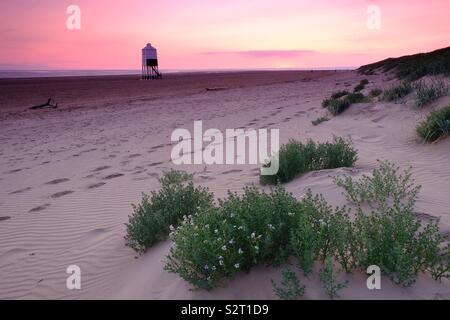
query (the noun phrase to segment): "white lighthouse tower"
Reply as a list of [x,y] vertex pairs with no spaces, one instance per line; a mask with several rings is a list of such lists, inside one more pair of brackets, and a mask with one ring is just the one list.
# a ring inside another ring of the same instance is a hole
[[160,73],[158,69],[157,50],[149,43],[147,43],[146,48],[145,46],[142,50],[142,79],[158,79],[162,78],[162,74]]

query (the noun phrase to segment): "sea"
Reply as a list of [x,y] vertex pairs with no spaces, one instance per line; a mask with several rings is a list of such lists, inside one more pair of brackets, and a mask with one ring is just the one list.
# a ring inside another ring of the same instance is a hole
[[[120,75],[140,75],[142,70],[132,69],[127,70],[0,70],[0,78],[36,78],[55,77],[88,76],[97,76]],[[350,70],[355,68],[307,68],[285,69],[274,69],[266,68],[264,69],[184,69],[180,70],[172,69],[161,70],[162,74],[173,73],[184,73],[199,72],[206,73],[229,72],[256,71],[292,71],[299,70],[297,71],[314,70]]]

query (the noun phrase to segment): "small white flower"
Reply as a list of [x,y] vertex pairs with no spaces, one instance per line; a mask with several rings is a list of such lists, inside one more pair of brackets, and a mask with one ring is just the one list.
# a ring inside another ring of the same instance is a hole
[[229,242],[229,244],[233,244],[234,242],[234,240],[232,238]]
[[238,229],[239,230],[243,230],[244,229],[243,226],[239,226]]
[[198,233],[194,233],[194,236],[198,236]]
[[294,216],[294,213],[290,212],[289,211],[288,216],[292,216],[290,217]]
[[233,266],[237,269],[239,269],[240,264],[238,263],[237,263]]
[[268,228],[272,230],[274,229],[273,225],[272,224],[268,224]]
[[218,233],[218,229],[215,229],[214,232],[215,233],[217,234]]
[[223,264],[223,260],[219,260],[219,263],[222,267],[224,263]]
[[204,267],[205,270],[208,270],[209,268],[208,264],[207,266],[206,264]]
[[169,228],[170,231],[173,231],[174,230],[174,226],[172,225],[170,225]]
[[255,238],[256,234],[254,231],[251,235],[251,238]]
[[231,212],[230,217],[234,218],[232,217],[235,217],[235,215],[236,214],[232,213]]
[[240,248],[239,247],[238,252],[239,254],[243,254],[243,250]]
[[216,270],[216,266],[212,266],[213,267],[211,268],[214,272]]
[[254,247],[256,251],[259,251],[259,247],[257,246]]
[[209,224],[207,224],[206,223],[205,228],[209,228]]
[[209,242],[206,240],[204,240],[203,243],[206,244]]
[[222,245],[222,250],[225,251],[227,250],[227,248],[225,244],[223,247]]

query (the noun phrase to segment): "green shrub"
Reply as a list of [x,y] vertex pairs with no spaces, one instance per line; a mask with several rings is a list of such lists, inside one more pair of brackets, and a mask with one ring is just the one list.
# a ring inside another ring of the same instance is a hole
[[377,88],[376,89],[372,89],[369,94],[370,96],[374,98],[379,96],[382,92],[382,90]]
[[362,91],[369,82],[367,79],[362,79],[364,80],[361,80],[359,84],[356,86],[355,87],[353,91],[355,93]]
[[406,96],[410,93],[412,92],[413,88],[410,82],[403,82],[402,84],[393,86],[390,88],[384,91],[383,96],[383,100],[388,101],[397,101],[404,98]]
[[241,197],[234,193],[229,193],[228,198],[220,201],[217,207],[204,210],[195,215],[185,219],[179,227],[174,230],[172,237],[174,244],[167,259],[165,269],[178,274],[184,279],[197,287],[210,289],[220,284],[227,277],[231,277],[241,270],[249,270],[253,266],[263,262],[278,265],[286,260],[288,253],[287,247],[292,219],[298,210],[298,201],[280,187],[269,193],[260,192],[253,187],[244,189],[244,193]]
[[[415,185],[409,169],[399,173],[399,168],[388,162],[380,162],[380,167],[374,170],[371,177],[365,175],[356,182],[351,177],[335,178],[337,185],[342,186],[346,192],[346,197],[357,205],[357,213],[352,230],[351,254],[354,266],[364,270],[371,265],[378,265],[384,274],[398,284],[409,286],[414,283],[418,273],[432,270],[440,261],[440,247],[443,240],[436,221],[432,221],[427,224],[422,223],[413,213],[414,204],[420,187]],[[363,204],[369,205],[372,211],[368,214],[363,211]]]
[[334,255],[346,272],[351,270],[350,253],[351,233],[351,223],[346,208],[332,208],[321,195],[313,196],[309,189],[300,203],[300,210],[301,214],[296,215],[292,224],[292,229],[290,235],[290,250],[293,255],[297,257],[299,266],[303,271],[305,275],[309,274],[315,261],[319,259],[323,260],[330,255]]
[[404,79],[410,81],[414,81],[426,75],[440,75],[438,74],[450,75],[450,47],[449,47],[426,53],[422,53],[395,58],[390,58],[374,63],[360,67],[358,71],[363,74],[373,74],[375,69],[384,72],[395,71],[396,75],[401,79]]
[[300,282],[294,271],[293,271],[286,267],[282,271],[282,279],[281,286],[278,286],[275,281],[271,280],[274,292],[280,300],[295,300],[299,297],[303,295],[305,290],[305,286],[300,284]]
[[416,186],[412,177],[411,168],[399,172],[400,168],[389,161],[378,161],[379,166],[373,170],[371,176],[363,175],[359,180],[355,181],[350,176],[340,177],[335,177],[334,180],[337,186],[344,188],[347,200],[359,206],[364,203],[369,205],[371,209],[383,210],[392,205],[399,206],[411,210],[414,206],[417,195],[420,190],[420,186]]
[[351,103],[346,99],[334,99],[330,100],[327,107],[331,114],[333,115],[337,115],[341,113],[350,107]]
[[319,275],[324,287],[326,294],[332,299],[337,296],[337,292],[347,286],[347,282],[343,283],[337,282],[334,268],[333,261],[331,257],[327,257],[324,266],[320,271]]
[[433,111],[428,115],[426,119],[417,126],[416,130],[418,135],[427,142],[431,142],[435,141],[439,138],[448,134],[450,130],[450,105],[439,110]]
[[360,103],[370,102],[368,101],[370,100],[361,93],[350,93],[345,99],[349,104]]
[[448,87],[444,81],[440,80],[438,81],[434,81],[428,85],[424,81],[420,81],[415,84],[416,96],[416,105],[419,107],[423,107],[431,102],[436,100],[441,97],[447,95],[448,91]]
[[[319,274],[328,295],[332,298],[347,284],[336,282],[334,262],[338,263],[347,273],[356,269],[365,271],[369,265],[377,265],[388,278],[400,285],[411,286],[420,272],[429,272],[437,280],[449,277],[449,248],[445,254],[442,249],[443,239],[439,232],[438,221],[422,222],[414,215],[413,208],[419,188],[415,186],[409,170],[401,172],[391,162],[380,162],[380,166],[367,176],[354,180],[350,177],[336,178],[336,183],[346,191],[347,199],[357,205],[355,219],[350,218],[350,208],[332,208],[321,195],[313,195],[310,191],[299,201],[279,185],[268,194],[253,187],[244,189],[244,194],[229,193],[226,199],[218,201],[217,206],[209,203],[196,208],[197,214],[185,216],[180,224],[172,231],[171,236],[174,243],[167,258],[165,269],[175,273],[196,287],[210,289],[222,284],[224,280],[242,271],[248,271],[254,266],[261,263],[277,266],[285,262],[289,256],[294,256],[303,272],[308,275],[316,261],[320,260],[325,264]],[[297,297],[304,290],[291,271],[285,271],[281,288],[274,285],[276,293],[283,298]],[[371,211],[366,212],[367,205]]]
[[441,258],[438,264],[434,266],[433,270],[432,271],[432,276],[436,281],[440,281],[445,278],[450,280],[450,244],[448,244],[447,249],[447,254],[445,255],[446,254],[441,255]]
[[[260,175],[260,181],[263,184],[274,184],[278,182],[287,182],[292,180],[298,175],[309,171],[353,166],[357,159],[357,152],[352,146],[351,140],[346,140],[340,137],[334,137],[333,142],[317,143],[310,140],[305,144],[291,139],[287,144],[281,146],[278,154],[279,164],[279,171],[274,175]],[[271,166],[269,161],[265,166]]]
[[321,104],[323,108],[328,108],[332,100],[333,99],[325,99],[321,102],[323,103]]
[[152,191],[150,196],[144,194],[141,202],[138,206],[133,205],[133,214],[129,216],[129,221],[126,225],[127,229],[127,234],[125,237],[126,245],[141,253],[158,241],[166,238],[169,233],[169,227],[178,225],[183,215],[189,215],[194,214],[198,210],[209,208],[213,205],[213,194],[204,188],[194,186],[191,180],[191,176],[184,172],[173,170],[165,174],[159,181],[163,187],[157,192]]
[[341,91],[339,91],[334,93],[331,95],[331,99],[338,99],[349,94],[349,92],[345,90]]
[[328,121],[330,120],[326,117],[321,117],[317,118],[318,119],[312,121],[312,123],[315,127],[316,126],[321,123],[327,121]]

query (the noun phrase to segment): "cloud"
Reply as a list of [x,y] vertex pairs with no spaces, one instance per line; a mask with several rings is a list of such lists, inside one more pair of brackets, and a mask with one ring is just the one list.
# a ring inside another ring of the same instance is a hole
[[251,58],[296,58],[302,56],[316,54],[319,52],[312,50],[249,50],[245,51],[213,51],[201,53],[207,55],[228,55],[241,56]]

